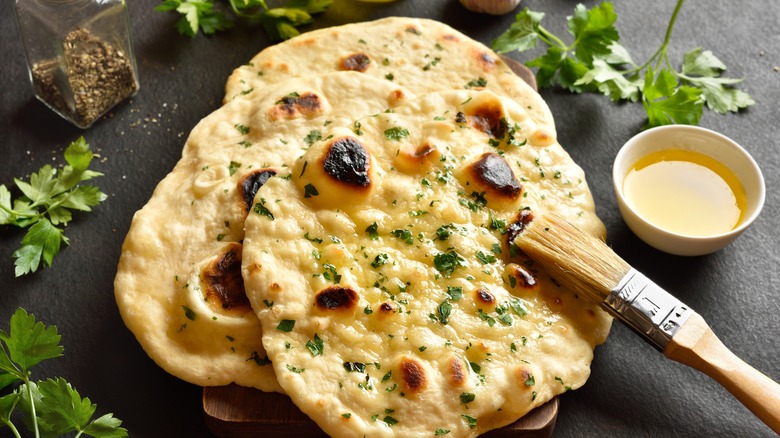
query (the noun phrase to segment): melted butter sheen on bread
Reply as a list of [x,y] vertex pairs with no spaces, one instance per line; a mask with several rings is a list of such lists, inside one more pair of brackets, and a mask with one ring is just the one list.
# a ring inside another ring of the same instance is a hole
[[[485,90],[464,90],[427,94],[386,112],[366,116],[350,124],[323,128],[320,139],[305,148],[288,173],[279,173],[257,191],[254,211],[247,216],[242,267],[247,294],[263,326],[263,342],[280,383],[293,401],[328,433],[335,436],[431,436],[439,429],[448,429],[451,436],[473,436],[510,423],[557,394],[580,387],[588,377],[594,347],[606,338],[611,320],[607,315],[562,287],[511,245],[512,226],[527,219],[528,212],[555,211],[595,235],[604,235],[582,172],[557,143],[537,134],[543,129],[515,102]],[[340,171],[329,170],[328,160],[338,160]]]

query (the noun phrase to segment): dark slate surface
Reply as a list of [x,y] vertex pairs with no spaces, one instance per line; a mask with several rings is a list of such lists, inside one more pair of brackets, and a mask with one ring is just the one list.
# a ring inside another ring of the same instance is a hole
[[[113,297],[112,284],[121,244],[134,212],[146,203],[155,186],[176,163],[187,134],[198,121],[219,106],[225,81],[231,71],[269,44],[258,28],[243,25],[221,35],[188,39],[175,34],[173,15],[152,12],[157,1],[128,2],[142,87],[138,95],[85,132],[72,127],[33,98],[10,0],[0,2],[0,91],[0,183],[11,185],[14,177],[26,177],[45,163],[61,162],[61,151],[81,133],[101,153],[94,166],[107,175],[96,181],[110,197],[91,214],[78,214],[66,231],[72,242],[56,259],[53,267],[23,278],[14,278],[12,254],[23,234],[7,227],[0,229],[0,327],[7,330],[7,318],[21,305],[47,323],[59,327],[66,355],[41,366],[36,378],[63,376],[98,405],[98,413],[114,412],[135,437],[208,436],[201,416],[200,389],[169,376],[150,361],[120,320]],[[753,95],[757,105],[738,115],[722,116],[706,111],[701,124],[735,139],[753,154],[767,178],[767,204],[757,222],[731,246],[710,256],[687,258],[666,255],[643,244],[626,227],[618,213],[611,181],[611,163],[619,147],[644,124],[640,104],[614,104],[601,95],[574,95],[555,89],[542,92],[556,118],[560,142],[585,170],[612,246],[624,258],[704,316],[721,340],[739,356],[775,380],[780,380],[779,350],[780,220],[780,159],[778,135],[780,87],[780,5],[774,0],[743,2],[703,0],[685,3],[673,35],[670,59],[680,60],[683,51],[699,46],[710,49],[730,67],[729,75],[747,78],[742,88]],[[775,435],[716,383],[700,373],[664,358],[621,324],[615,323],[607,343],[597,348],[591,378],[583,388],[563,395],[555,437],[612,436],[758,437]],[[335,0],[331,11],[317,19],[317,27],[395,15],[423,16],[441,20],[487,44],[513,21],[512,15],[493,17],[467,13],[457,1],[404,0],[385,6],[369,6],[346,0]],[[660,43],[675,1],[622,0],[616,4],[622,40],[637,60],[646,59]],[[523,0],[523,5],[546,13],[545,25],[560,35],[576,2],[559,0]],[[528,61],[528,55],[514,54],[515,59]]]

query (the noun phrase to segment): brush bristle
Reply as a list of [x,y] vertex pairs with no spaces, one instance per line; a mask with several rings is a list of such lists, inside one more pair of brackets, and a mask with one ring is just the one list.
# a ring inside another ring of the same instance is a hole
[[542,265],[561,284],[597,302],[602,302],[630,269],[629,265],[609,248],[601,239],[580,230],[557,215],[547,214],[547,215],[535,217],[514,240],[515,245],[530,257]]

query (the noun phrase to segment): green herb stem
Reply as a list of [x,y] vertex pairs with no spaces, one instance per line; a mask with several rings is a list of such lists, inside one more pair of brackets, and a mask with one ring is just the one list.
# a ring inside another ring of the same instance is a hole
[[670,42],[673,29],[678,15],[685,0],[678,0],[667,27],[663,42],[653,55],[643,64],[626,72],[630,74],[638,73],[646,68],[654,61],[656,61],[655,70],[658,70],[662,62],[671,69],[669,71],[675,72],[668,58],[667,48]]
[[35,437],[40,438],[40,435],[38,423],[38,417],[36,411],[36,407],[34,402],[32,402],[34,399],[34,395],[30,384],[29,375],[29,371],[24,378],[25,387],[27,390],[28,396],[31,401],[30,406],[31,417],[32,423],[34,429]]
[[539,38],[549,45],[554,45],[566,52],[570,51],[576,44],[576,42],[569,46],[566,45],[566,43],[541,25],[538,26],[538,32]]

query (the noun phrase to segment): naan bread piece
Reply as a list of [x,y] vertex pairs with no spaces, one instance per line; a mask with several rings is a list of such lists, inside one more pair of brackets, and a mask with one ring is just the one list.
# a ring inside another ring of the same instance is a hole
[[534,125],[525,107],[489,91],[460,90],[425,95],[386,113],[360,119],[360,128],[329,125],[322,137],[297,159],[293,168],[270,179],[257,193],[253,210],[245,221],[243,272],[247,294],[263,325],[263,342],[281,385],[297,406],[330,435],[347,437],[380,436],[431,436],[446,429],[450,436],[473,436],[511,423],[558,394],[582,386],[589,375],[594,347],[605,340],[612,320],[606,313],[559,285],[511,244],[519,228],[535,212],[555,211],[593,234],[604,235],[582,171],[558,144],[548,145],[533,137]]
[[265,49],[256,55],[249,63],[236,69],[227,81],[224,101],[248,97],[268,85],[293,76],[299,77],[329,71],[355,71],[404,86],[418,95],[433,91],[470,88],[486,88],[513,99],[528,110],[529,115],[539,126],[539,135],[547,137],[549,142],[554,142],[556,135],[553,118],[548,107],[539,94],[527,83],[516,75],[506,63],[491,49],[443,23],[429,19],[398,17],[390,17],[374,21],[356,23],[311,31]]
[[347,124],[366,114],[379,113],[404,100],[409,93],[398,85],[350,72],[307,78],[305,83],[295,79],[276,84],[251,99],[242,99],[224,106],[201,121],[187,138],[182,157],[170,174],[160,182],[147,204],[136,213],[123,245],[115,282],[115,296],[122,318],[149,356],[166,371],[186,381],[203,386],[225,385],[231,382],[268,391],[281,391],[261,342],[261,326],[246,297],[240,271],[242,255],[243,221],[252,206],[255,193],[270,177],[286,169],[302,151],[301,147],[320,138],[320,131],[330,123]]

